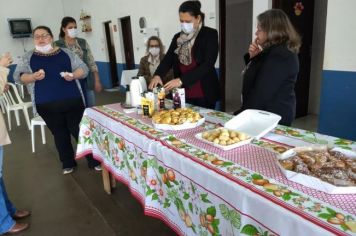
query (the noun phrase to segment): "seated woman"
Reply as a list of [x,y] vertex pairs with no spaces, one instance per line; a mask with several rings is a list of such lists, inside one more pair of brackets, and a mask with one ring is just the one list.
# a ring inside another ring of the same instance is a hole
[[[84,97],[78,80],[86,77],[88,73],[88,68],[82,60],[75,54],[68,49],[63,48],[53,47],[53,35],[50,29],[45,26],[39,26],[34,29],[33,34],[35,49],[26,53],[16,68],[14,75],[15,81],[19,83],[30,84],[32,101],[38,113],[43,119],[54,137],[55,144],[62,164],[63,174],[68,174],[72,172],[76,166],[75,155],[71,141],[71,135],[78,141],[79,130],[79,126],[85,107]],[[89,168],[95,168],[101,164],[91,157],[87,159]]]
[[298,52],[301,44],[299,36],[290,21],[288,17],[282,10],[274,9],[263,12],[257,18],[258,22],[255,41],[250,45],[248,54],[245,55],[246,67],[243,73],[243,82],[242,95],[243,103],[241,109],[233,113],[236,114],[246,109],[256,109],[268,111],[280,115],[282,118],[279,124],[290,126],[295,116],[296,102],[294,89],[299,70]]
[[[158,66],[165,55],[164,52],[164,47],[160,39],[156,36],[152,36],[147,40],[146,54],[145,56],[141,58],[139,68],[138,76],[144,76],[144,77],[146,81],[147,85],[149,85],[154,74]],[[172,69],[163,79],[164,82],[167,82],[173,79],[173,74]]]

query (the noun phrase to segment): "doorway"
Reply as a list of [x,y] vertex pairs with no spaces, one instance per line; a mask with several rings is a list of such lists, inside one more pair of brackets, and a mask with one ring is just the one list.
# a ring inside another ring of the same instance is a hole
[[219,2],[220,27],[219,31],[220,37],[220,82],[222,87],[221,92],[222,96],[221,97],[222,102],[221,107],[223,111],[230,112],[238,110],[242,104],[241,98],[242,84],[242,79],[241,72],[245,66],[243,56],[248,50],[249,44],[251,43],[253,11],[253,0],[224,0]]
[[308,113],[309,93],[310,83],[311,61],[312,53],[313,28],[314,16],[314,7],[315,5],[314,0],[273,0],[273,4],[272,7],[283,10],[289,17],[292,23],[302,38],[302,43],[298,57],[299,57],[299,73],[295,89],[296,95],[297,104],[296,111],[296,117],[306,116]]
[[113,40],[113,38],[111,30],[111,21],[106,21],[108,22],[104,22],[104,26],[106,39],[107,49],[109,58],[110,70],[112,86],[115,87],[119,86],[118,85],[118,80],[117,63],[116,59],[115,48]]
[[125,17],[121,18],[120,18],[122,34],[123,38],[124,53],[125,57],[126,67],[127,70],[134,69],[135,69],[135,64],[133,47],[132,32],[131,25],[131,21],[130,16]]

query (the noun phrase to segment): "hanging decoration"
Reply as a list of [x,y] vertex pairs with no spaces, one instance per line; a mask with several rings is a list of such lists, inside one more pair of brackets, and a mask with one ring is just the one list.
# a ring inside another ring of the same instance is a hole
[[302,13],[304,9],[303,3],[301,2],[296,2],[294,6],[294,9],[295,15],[300,16]]

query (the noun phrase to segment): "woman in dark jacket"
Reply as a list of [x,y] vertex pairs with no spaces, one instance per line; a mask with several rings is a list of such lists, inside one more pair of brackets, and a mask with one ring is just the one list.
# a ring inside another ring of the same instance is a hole
[[258,22],[255,41],[249,46],[249,53],[245,55],[246,67],[243,73],[243,83],[242,94],[243,104],[241,109],[235,112],[235,115],[246,109],[256,109],[268,111],[279,115],[282,117],[280,124],[286,125],[290,126],[295,116],[296,102],[294,89],[299,69],[299,63],[297,55],[300,45],[300,38],[287,16],[282,10],[273,9],[264,12],[257,17]]
[[179,9],[179,14],[182,31],[178,33],[174,36],[168,51],[162,62],[158,67],[152,80],[149,86],[150,90],[159,84],[163,85],[161,78],[173,67],[174,79],[164,85],[165,89],[169,90],[180,87],[184,87],[186,91],[186,101],[191,104],[199,106],[213,109],[217,100],[219,99],[219,84],[217,75],[214,67],[218,53],[218,34],[216,30],[203,25],[204,19],[204,13],[200,12],[201,5],[199,1],[187,1],[182,3]]

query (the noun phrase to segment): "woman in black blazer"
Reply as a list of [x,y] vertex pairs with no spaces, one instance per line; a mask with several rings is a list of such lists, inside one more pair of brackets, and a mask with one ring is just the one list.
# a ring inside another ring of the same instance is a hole
[[219,86],[218,77],[214,67],[218,53],[218,34],[216,30],[203,25],[204,19],[204,13],[200,12],[201,5],[199,1],[187,1],[182,3],[179,9],[179,14],[182,31],[178,33],[174,36],[168,51],[166,55],[159,65],[149,86],[150,90],[159,84],[163,85],[161,78],[165,76],[168,71],[173,67],[174,79],[164,85],[164,89],[171,90],[180,87],[184,87],[186,91],[186,101],[191,104],[208,108],[214,108],[216,102],[219,98]]
[[280,124],[286,125],[290,126],[295,116],[296,102],[294,89],[299,69],[299,63],[297,55],[300,45],[300,38],[287,16],[282,10],[273,9],[260,14],[257,18],[258,22],[255,41],[249,46],[249,53],[245,55],[246,68],[243,72],[243,78],[242,99],[243,101],[242,108],[233,114],[237,114],[246,109],[256,109],[268,111],[279,115],[282,117]]

